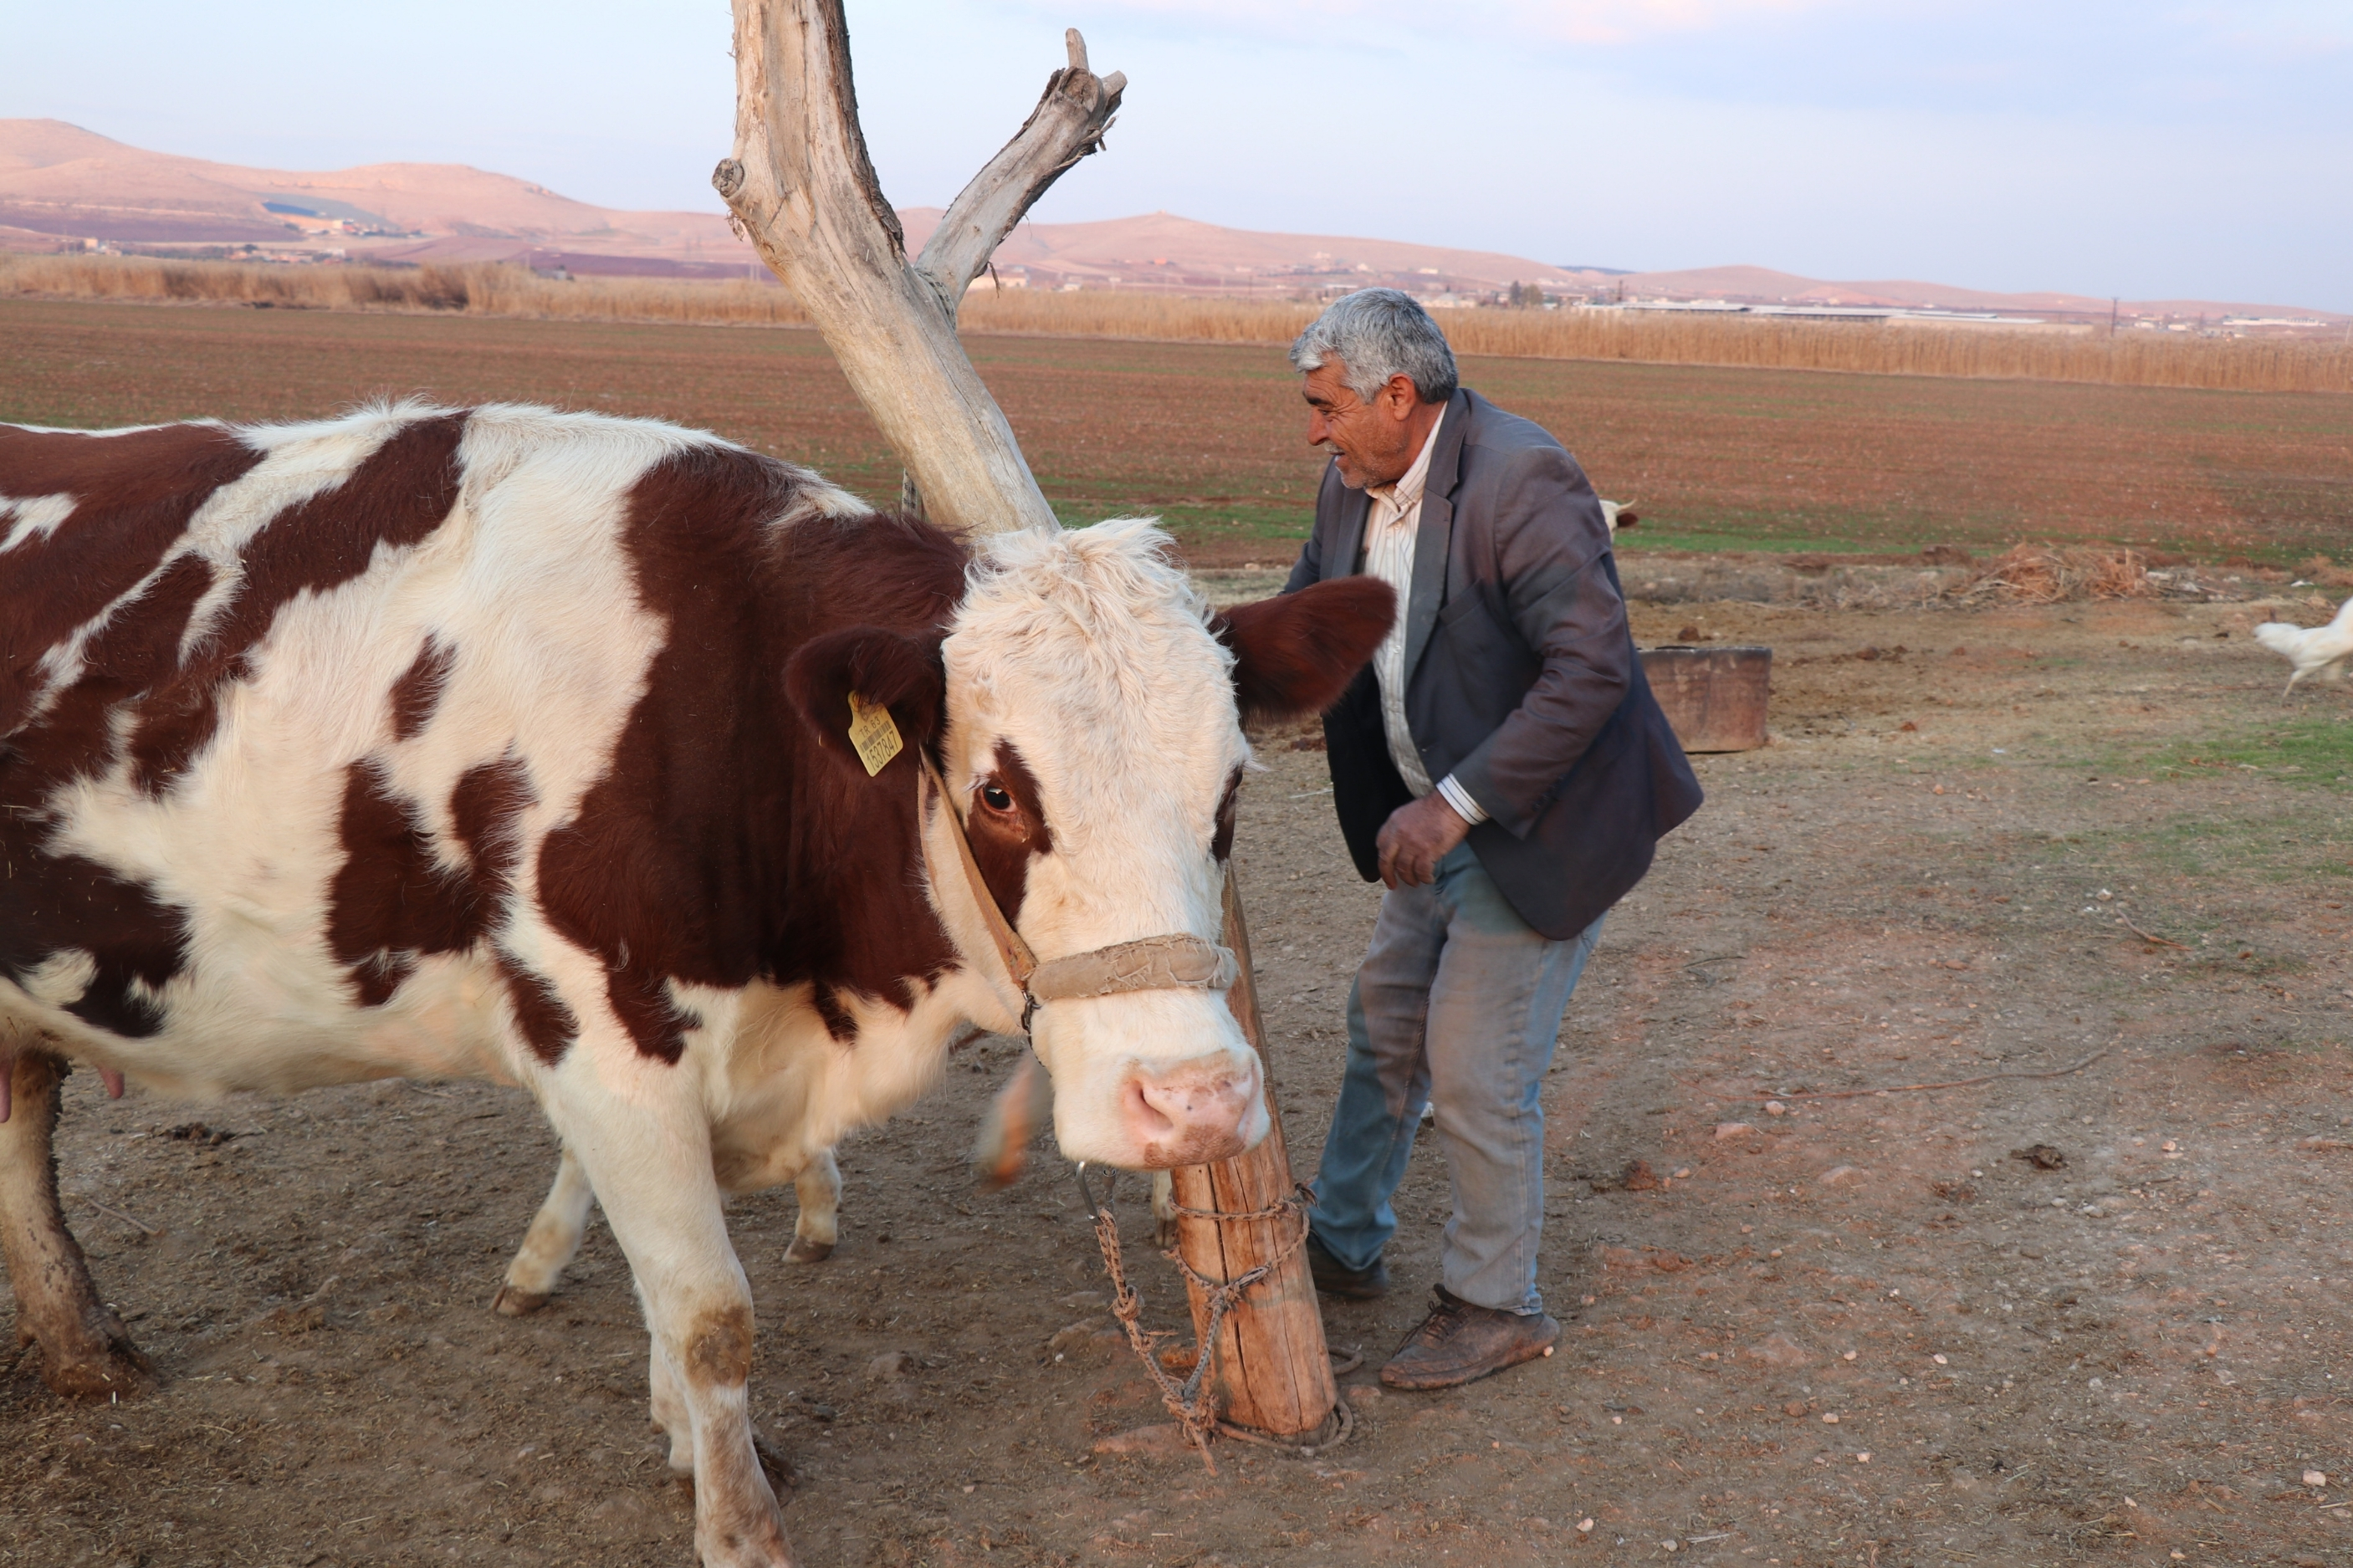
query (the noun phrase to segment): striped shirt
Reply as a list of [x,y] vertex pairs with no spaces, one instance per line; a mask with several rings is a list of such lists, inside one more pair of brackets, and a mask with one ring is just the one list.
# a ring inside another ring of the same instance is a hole
[[[1430,458],[1445,419],[1441,415],[1408,471],[1390,485],[1367,486],[1369,503],[1366,530],[1365,572],[1388,584],[1397,595],[1398,616],[1374,656],[1374,668],[1382,700],[1384,728],[1391,759],[1410,794],[1417,799],[1429,795],[1434,788],[1409,729],[1405,710],[1407,615],[1411,591],[1421,502]],[[1434,786],[1458,814],[1473,826],[1487,819],[1487,814],[1451,773]]]

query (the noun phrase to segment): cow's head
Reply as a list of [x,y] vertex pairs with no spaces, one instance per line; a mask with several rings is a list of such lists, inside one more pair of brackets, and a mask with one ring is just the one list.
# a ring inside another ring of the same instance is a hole
[[[1003,911],[1041,962],[1172,932],[1220,940],[1222,883],[1248,749],[1242,721],[1312,714],[1332,704],[1388,630],[1395,595],[1374,578],[1347,578],[1214,616],[1167,554],[1167,537],[1144,521],[1120,520],[1081,530],[1001,534],[982,544],[948,634],[936,649],[872,629],[833,634],[796,657],[792,688],[833,741],[848,689],[891,704],[909,743],[932,745],[983,877]],[[1253,1145],[1269,1127],[1260,1068],[1219,990],[1175,987],[1050,1001],[1036,1012],[1031,1037],[1053,1081],[1057,1138],[1066,1157],[1136,1169],[1226,1159]],[[969,964],[993,976],[1001,971],[971,902],[945,885],[958,863],[948,823],[935,816],[925,828],[935,905]]]

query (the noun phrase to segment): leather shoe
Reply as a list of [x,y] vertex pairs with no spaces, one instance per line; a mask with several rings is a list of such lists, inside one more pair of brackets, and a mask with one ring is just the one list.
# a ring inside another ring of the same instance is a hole
[[1318,1293],[1345,1300],[1366,1300],[1377,1299],[1386,1294],[1389,1280],[1385,1262],[1377,1257],[1368,1268],[1359,1269],[1348,1268],[1333,1257],[1311,1232],[1304,1244],[1313,1281]]
[[1560,1324],[1545,1313],[1520,1314],[1473,1305],[1438,1287],[1433,1310],[1381,1369],[1380,1381],[1392,1387],[1411,1390],[1431,1390],[1459,1385],[1548,1353],[1561,1334]]

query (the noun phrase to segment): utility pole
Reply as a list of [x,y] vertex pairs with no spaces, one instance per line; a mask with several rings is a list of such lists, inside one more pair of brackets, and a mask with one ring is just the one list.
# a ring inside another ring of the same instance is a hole
[[2118,297],[2112,297],[2112,303],[2111,319],[2109,326],[2109,336],[2113,337],[2116,331],[2119,305],[2120,301]]

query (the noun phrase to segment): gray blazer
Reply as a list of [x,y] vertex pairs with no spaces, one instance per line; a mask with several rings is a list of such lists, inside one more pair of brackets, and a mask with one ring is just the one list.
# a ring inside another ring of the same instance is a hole
[[[1643,877],[1658,838],[1689,817],[1703,801],[1698,783],[1647,685],[1632,641],[1606,526],[1596,495],[1574,458],[1545,430],[1464,388],[1452,396],[1428,469],[1406,615],[1407,723],[1431,780],[1451,773],[1490,816],[1468,838],[1483,868],[1527,923],[1555,941],[1577,935]],[[1357,868],[1368,881],[1377,876],[1377,834],[1392,812],[1411,798],[1388,754],[1377,682],[1368,666],[1324,719],[1336,811]],[[1314,527],[1283,591],[1362,571],[1368,495],[1343,485],[1335,466],[1324,477]]]

